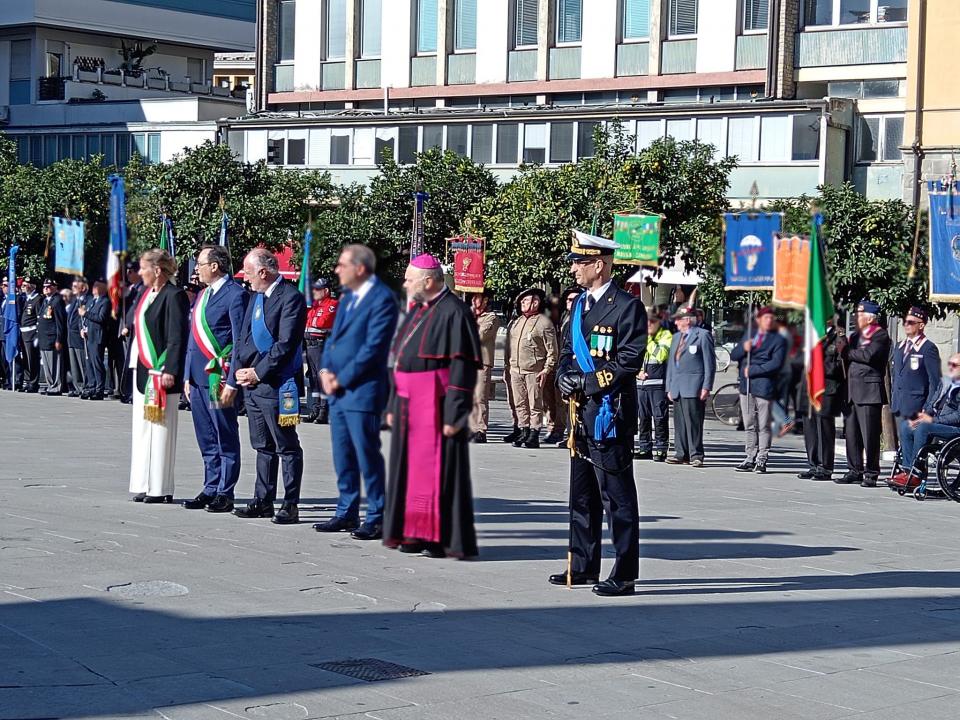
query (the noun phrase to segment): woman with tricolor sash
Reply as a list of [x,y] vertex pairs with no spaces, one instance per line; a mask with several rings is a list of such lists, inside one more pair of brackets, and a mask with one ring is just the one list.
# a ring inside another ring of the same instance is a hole
[[132,440],[130,488],[135,500],[147,503],[169,503],[173,501],[175,459],[179,395],[183,384],[184,364],[189,328],[189,302],[184,291],[170,282],[177,272],[176,262],[165,250],[153,249],[141,255],[139,273],[145,287],[138,301],[134,318],[134,335],[129,366],[136,371],[133,399]]

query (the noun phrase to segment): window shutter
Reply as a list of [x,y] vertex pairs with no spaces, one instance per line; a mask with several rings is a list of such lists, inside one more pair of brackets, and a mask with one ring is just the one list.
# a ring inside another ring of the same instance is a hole
[[328,0],[327,13],[327,46],[326,59],[331,60],[345,59],[346,45],[346,0]]
[[538,0],[516,0],[516,33],[515,44],[519,46],[536,45],[538,41],[537,37],[539,16]]
[[623,35],[624,39],[640,39],[649,37],[649,18],[650,0],[624,0],[624,20]]
[[557,43],[573,43],[581,41],[582,16],[582,0],[557,0]]
[[460,50],[476,49],[477,33],[477,0],[457,0],[456,7],[456,26],[455,49]]
[[377,57],[381,55],[382,0],[363,0],[362,11],[361,57]]
[[417,20],[418,25],[417,32],[418,41],[417,50],[420,53],[433,53],[437,51],[437,0],[419,0]]
[[766,29],[768,25],[768,0],[744,0],[743,18],[744,26],[744,30],[759,30]]
[[669,29],[670,35],[689,35],[697,33],[697,28],[698,0],[670,0],[670,22]]

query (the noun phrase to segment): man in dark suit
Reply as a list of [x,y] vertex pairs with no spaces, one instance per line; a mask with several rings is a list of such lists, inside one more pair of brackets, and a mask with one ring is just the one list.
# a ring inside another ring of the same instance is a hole
[[757,331],[752,337],[748,331],[746,338],[731,351],[731,361],[739,362],[739,386],[741,414],[743,418],[746,436],[744,461],[736,468],[736,472],[749,472],[766,473],[768,456],[772,440],[773,405],[778,402],[777,383],[786,362],[787,342],[777,331],[775,314],[771,306],[758,309],[756,317]]
[[106,372],[104,361],[104,353],[106,338],[106,330],[110,320],[111,304],[106,295],[106,283],[101,280],[94,283],[92,296],[85,306],[81,307],[79,311],[82,318],[81,334],[85,340],[87,359],[86,387],[85,391],[86,399],[95,400],[103,400],[105,388]]
[[22,285],[24,300],[20,316],[20,335],[23,361],[24,365],[23,378],[23,391],[29,393],[37,393],[39,389],[39,379],[41,360],[38,333],[38,320],[43,299],[41,295],[37,293],[37,280],[29,276],[24,278]]
[[63,351],[66,347],[66,312],[56,284],[49,278],[43,281],[43,299],[37,321],[38,346],[41,353],[46,386],[43,394],[55,396],[62,395],[65,372],[63,361]]
[[891,341],[887,332],[877,321],[880,309],[877,303],[864,299],[859,304],[857,310],[858,331],[851,335],[849,342],[841,344],[841,353],[846,367],[848,382],[848,406],[845,412],[846,453],[849,470],[847,474],[833,481],[842,484],[859,483],[865,487],[875,487],[880,471],[881,409],[888,400],[884,381],[890,355]]
[[127,272],[127,286],[124,292],[124,304],[125,312],[119,332],[123,341],[124,351],[124,358],[119,390],[121,402],[127,404],[132,403],[132,390],[133,369],[129,368],[136,309],[144,288],[143,282],[139,279],[139,261],[131,261],[126,264]]
[[[364,540],[381,539],[384,502],[385,466],[380,440],[381,416],[386,406],[389,389],[387,366],[391,340],[397,325],[398,305],[392,292],[375,275],[375,254],[365,245],[348,245],[342,251],[336,267],[336,272],[345,291],[331,333],[324,348],[319,376],[324,394],[329,398],[331,435],[334,465],[337,476],[339,499],[335,517],[313,526],[319,532],[351,531],[354,538]],[[364,525],[359,527],[360,491],[361,474],[366,485],[367,510]]]
[[[647,337],[646,310],[641,302],[611,282],[615,242],[578,233],[568,256],[576,283],[585,290],[574,305],[559,357],[557,385],[562,395],[577,401],[577,419],[571,431],[570,516],[569,561],[567,571],[548,577],[549,583],[558,585],[594,583],[593,593],[604,596],[632,595],[639,572],[639,507],[633,471],[632,448],[638,422],[638,402],[634,379],[643,366]],[[609,577],[599,583],[604,510],[609,518],[616,560]]]
[[[295,286],[284,280],[280,274],[276,256],[259,247],[248,254],[243,263],[244,276],[255,294],[248,304],[232,359],[237,384],[243,387],[252,446],[257,452],[257,479],[254,499],[245,507],[234,511],[235,515],[245,518],[272,518],[276,524],[291,524],[299,522],[298,508],[303,470],[303,455],[296,428],[299,418],[299,385],[302,381],[302,348],[306,314],[305,300]],[[281,509],[274,515],[279,465],[283,472],[284,498]]]
[[716,370],[715,344],[712,334],[696,325],[696,309],[686,307],[679,310],[673,315],[676,325],[667,362],[666,383],[668,398],[674,403],[675,445],[675,454],[665,460],[672,465],[689,463],[692,467],[702,467],[705,459],[703,436],[706,401],[712,389]]
[[87,362],[85,341],[81,334],[82,324],[83,319],[80,313],[80,308],[86,306],[90,299],[86,280],[78,275],[72,282],[73,298],[67,309],[67,340],[71,385],[68,395],[72,397],[78,397],[85,392],[86,384],[86,370]]
[[230,360],[233,348],[237,342],[250,295],[231,278],[229,256],[225,247],[210,245],[201,249],[197,259],[196,268],[200,281],[206,286],[194,303],[191,319],[191,331],[187,348],[184,391],[191,406],[194,427],[204,465],[204,488],[194,499],[183,501],[185,509],[204,509],[213,513],[233,512],[234,506],[234,490],[238,480],[241,466],[239,429],[235,405],[237,386]]
[[824,391],[820,398],[820,408],[811,407],[810,411],[804,419],[804,434],[808,465],[808,469],[798,474],[798,478],[819,481],[831,480],[834,471],[835,461],[836,419],[841,413],[846,397],[846,379],[838,349],[839,337],[832,318],[828,323],[826,338],[823,342],[824,372]]

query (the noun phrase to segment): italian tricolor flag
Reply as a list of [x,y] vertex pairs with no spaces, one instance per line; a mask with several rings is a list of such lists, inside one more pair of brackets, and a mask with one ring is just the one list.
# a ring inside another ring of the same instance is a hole
[[819,231],[823,216],[817,215],[813,218],[810,240],[810,261],[808,274],[807,295],[805,310],[805,362],[809,400],[812,407],[818,411],[821,409],[821,398],[825,391],[824,356],[823,342],[827,333],[827,323],[834,315],[834,306],[827,283],[824,259],[819,236]]

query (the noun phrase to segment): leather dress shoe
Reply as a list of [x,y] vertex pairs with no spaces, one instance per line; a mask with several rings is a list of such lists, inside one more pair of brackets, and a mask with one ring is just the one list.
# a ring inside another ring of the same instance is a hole
[[284,502],[274,518],[271,520],[275,524],[295,524],[299,523],[299,514],[298,505],[295,503]]
[[207,512],[214,513],[228,513],[234,511],[234,504],[232,498],[222,495],[218,495],[205,508]]
[[195,498],[183,501],[182,506],[186,509],[195,510],[204,509],[214,500],[216,496],[206,494],[202,492],[195,497]]
[[89,400],[96,401],[101,401],[104,399],[104,395],[101,393],[95,393],[90,395],[89,395],[87,399]]
[[397,548],[400,552],[408,554],[416,554],[421,553],[424,549],[424,545],[420,542],[415,541],[411,542],[402,542]]
[[382,525],[378,523],[374,524],[364,523],[361,527],[351,533],[351,537],[358,540],[377,540],[382,539]]
[[135,502],[144,502],[144,501],[146,497],[146,493],[138,493],[133,496],[132,500]]
[[79,393],[78,393],[74,391],[67,392],[67,396],[71,398],[75,398],[79,397]]
[[[571,577],[571,586],[579,586],[591,584],[596,584],[598,581],[598,576],[578,573],[573,573]],[[548,577],[548,582],[553,585],[560,586],[567,586],[567,571],[562,573],[553,574]]]
[[619,581],[611,578],[598,583],[592,589],[593,593],[602,596],[620,596],[631,595],[635,593],[635,581]]
[[865,476],[860,483],[861,487],[866,487],[870,488],[877,487],[877,477],[873,476]]
[[255,499],[243,508],[234,509],[233,514],[238,517],[245,518],[272,518],[274,515],[274,507],[272,502],[267,502],[263,500]]
[[512,432],[505,436],[504,435],[503,441],[506,443],[512,443],[517,440],[521,437],[523,432],[518,426],[514,426]]
[[472,442],[476,444],[487,444],[487,438],[486,433],[482,432],[478,432],[473,435]]
[[815,479],[816,475],[815,471],[809,469],[797,474],[798,479],[810,480]]
[[314,524],[313,529],[318,532],[334,532],[353,531],[359,529],[359,520],[336,516],[326,521]]
[[446,554],[441,544],[437,543],[424,543],[421,555],[429,558],[438,559],[445,558]]
[[665,462],[667,458],[666,452],[657,452],[654,456],[653,461],[660,463]]
[[543,440],[543,444],[548,445],[554,445],[559,442],[563,439],[563,433],[559,433],[555,431],[548,434]]
[[853,472],[849,472],[844,475],[838,478],[834,478],[832,482],[839,484],[853,484],[862,482],[863,477]]
[[152,496],[146,495],[143,500],[143,504],[169,504],[173,502],[173,495],[156,496]]

